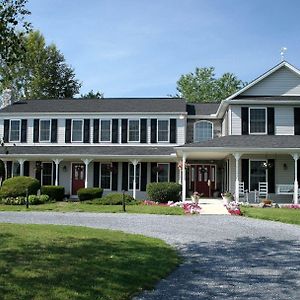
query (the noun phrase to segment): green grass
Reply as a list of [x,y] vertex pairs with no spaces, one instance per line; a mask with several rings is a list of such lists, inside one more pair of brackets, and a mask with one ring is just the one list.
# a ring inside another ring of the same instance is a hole
[[240,208],[244,216],[255,218],[267,220],[277,221],[285,223],[294,224],[296,224],[300,225],[300,209],[277,208],[266,208],[246,207],[244,206]]
[[[122,205],[105,205],[89,204],[82,202],[56,202],[54,203],[50,203],[39,205],[31,205],[28,210],[24,205],[0,205],[0,211],[46,211],[69,212],[87,212],[110,213],[123,213]],[[136,205],[126,205],[126,212],[129,213],[155,214],[174,215],[183,215],[184,213],[183,209],[178,207],[158,206]]]
[[98,299],[126,299],[143,289],[151,288],[160,279],[168,275],[178,264],[180,260],[175,251],[163,241],[138,235],[126,234],[121,232],[70,226],[0,224],[0,298],[5,300],[12,299],[32,299],[36,300],[49,299],[79,299],[83,300]]

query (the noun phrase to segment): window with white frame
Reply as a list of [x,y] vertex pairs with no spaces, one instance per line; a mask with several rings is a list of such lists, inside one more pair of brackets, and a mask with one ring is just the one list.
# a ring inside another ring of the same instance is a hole
[[157,128],[157,132],[158,142],[168,142],[169,140],[169,120],[158,120]]
[[40,120],[40,142],[49,142],[50,140],[51,121],[49,120]]
[[19,142],[20,140],[20,120],[11,120],[10,123],[10,134],[9,141],[12,142]]
[[51,185],[53,184],[52,180],[53,180],[52,172],[53,172],[52,168],[53,164],[50,162],[46,162],[48,163],[42,163],[42,175],[41,173],[42,181],[42,185]]
[[[134,172],[134,168],[133,164],[129,164],[129,190],[133,190],[133,186]],[[136,167],[136,190],[139,190],[140,188],[140,173],[141,167],[140,169],[140,164],[137,164]]]
[[100,141],[105,142],[110,142],[111,140],[111,120],[101,120],[100,123]]
[[20,176],[20,166],[19,162],[13,162],[12,167],[12,175],[13,177]]
[[140,138],[140,121],[138,120],[129,120],[128,127],[128,140],[131,142],[139,142]]
[[194,142],[202,142],[207,141],[213,139],[213,123],[208,121],[198,121],[200,122],[196,122],[194,126]]
[[157,177],[157,182],[168,182],[169,180],[169,164],[165,163],[159,163],[161,164],[157,164],[157,170],[158,168]]
[[265,108],[249,108],[249,133],[252,134],[265,134],[267,131],[266,121],[267,117],[266,118],[267,113],[267,109]]
[[267,171],[265,167],[264,166],[265,160],[251,160],[249,161],[250,165],[249,171],[250,173],[250,177],[249,175],[250,183],[250,189],[251,191],[258,190],[259,186],[259,182],[266,182],[267,180]]
[[100,185],[102,189],[109,190],[111,189],[111,173],[112,175],[111,168],[111,164],[109,163],[101,163],[100,170],[101,177],[100,178]]
[[83,120],[72,120],[72,142],[82,142],[83,140]]

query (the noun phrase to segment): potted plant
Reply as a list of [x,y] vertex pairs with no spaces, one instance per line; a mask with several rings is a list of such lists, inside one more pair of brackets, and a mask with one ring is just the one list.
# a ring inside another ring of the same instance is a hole
[[193,203],[198,204],[199,200],[201,195],[196,191],[196,193],[195,191],[191,197],[191,199]]
[[227,191],[221,194],[223,201],[224,199],[225,204],[227,204],[233,201],[233,197],[232,193],[231,193]]

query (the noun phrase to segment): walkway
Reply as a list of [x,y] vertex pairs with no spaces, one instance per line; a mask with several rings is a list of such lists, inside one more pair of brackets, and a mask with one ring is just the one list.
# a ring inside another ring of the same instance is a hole
[[204,198],[200,198],[199,204],[201,207],[202,208],[201,212],[202,216],[203,214],[214,215],[229,215],[228,210],[226,209],[224,205],[224,201],[222,199]]
[[147,299],[189,299],[281,299],[300,299],[300,227],[278,223],[227,215],[173,216],[121,214],[68,213],[31,212],[26,213],[16,212],[0,212],[0,222],[30,223],[75,225],[122,230],[131,233],[137,233],[160,238],[173,245],[184,255],[184,263],[166,279],[159,283],[154,291],[146,292],[135,298],[136,300]]

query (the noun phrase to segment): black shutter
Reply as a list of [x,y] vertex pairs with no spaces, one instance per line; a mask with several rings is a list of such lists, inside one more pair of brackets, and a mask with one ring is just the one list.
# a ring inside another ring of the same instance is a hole
[[52,164],[52,184],[54,185],[55,184],[56,176],[56,165],[53,161]]
[[93,165],[94,165],[93,176],[93,187],[99,187],[99,181],[100,163],[98,162],[94,162]]
[[40,142],[39,141],[39,119],[34,119],[34,126],[33,139],[34,143]]
[[151,143],[157,143],[157,119],[151,119]]
[[12,165],[13,165],[12,161],[7,161],[7,178],[5,179],[10,178],[12,177]]
[[65,143],[71,143],[71,119],[66,119],[65,124]]
[[25,161],[24,164],[24,176],[29,176],[29,161]]
[[242,131],[242,135],[248,135],[249,133],[249,128],[248,124],[249,120],[249,111],[248,107],[242,107],[241,110],[241,121]]
[[177,141],[177,120],[175,119],[170,119],[170,143],[176,143]]
[[275,160],[273,159],[268,159],[268,163],[270,167],[269,166],[268,173],[268,192],[271,193],[275,193]]
[[90,120],[88,119],[84,119],[84,143],[89,143],[90,141]]
[[147,119],[141,119],[141,126],[140,131],[141,143],[147,143]]
[[275,133],[274,116],[274,108],[272,107],[268,107],[267,110],[267,121],[268,123],[267,127],[268,135],[274,135]]
[[118,189],[118,162],[113,162],[112,165],[113,169],[112,174],[112,189],[113,191],[117,191]]
[[244,182],[244,188],[248,190],[249,190],[249,159],[243,159],[241,160],[242,162],[242,166],[241,164],[242,170],[241,174],[242,176],[242,182]]
[[36,168],[35,177],[41,184],[41,174],[42,162],[40,161],[36,161]]
[[94,119],[93,124],[93,143],[99,143],[99,119]]
[[172,182],[176,182],[176,163],[170,163],[169,166],[169,181]]
[[128,120],[126,119],[122,119],[122,143],[127,143],[127,132]]
[[295,109],[294,107],[294,134],[296,135],[300,135],[300,107],[296,107]]
[[26,143],[27,141],[27,121],[26,119],[22,119],[21,122],[21,141],[22,143]]
[[52,119],[51,122],[51,143],[57,143],[57,121],[58,123],[57,119]]
[[123,162],[122,165],[122,189],[126,191],[128,190],[128,164],[127,162]]
[[118,139],[119,133],[118,135],[119,129],[119,124],[118,119],[112,119],[112,143],[118,143]]
[[5,143],[9,142],[9,133],[10,121],[7,119],[5,119],[4,122],[4,135],[3,139],[4,137],[4,142],[7,142]]
[[153,182],[157,182],[157,172],[155,170],[156,166],[157,168],[157,163],[151,163],[151,174],[150,181]]
[[146,191],[147,181],[147,164],[146,162],[142,162],[141,165],[141,191]]

